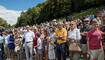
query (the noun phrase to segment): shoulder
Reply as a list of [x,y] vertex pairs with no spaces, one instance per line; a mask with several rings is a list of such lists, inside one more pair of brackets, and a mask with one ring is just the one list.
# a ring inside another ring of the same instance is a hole
[[41,40],[39,37],[38,40]]
[[65,28],[61,29],[66,31],[66,29]]
[[33,33],[34,32],[30,30],[29,32]]
[[94,31],[92,30],[91,30],[87,33],[90,34]]
[[63,32],[67,32],[67,31],[64,27],[62,30]]
[[56,31],[59,31],[59,29],[56,29]]
[[80,29],[76,29],[78,28],[74,29],[76,31],[80,32]]
[[100,31],[99,29],[98,32],[102,33],[101,29]]

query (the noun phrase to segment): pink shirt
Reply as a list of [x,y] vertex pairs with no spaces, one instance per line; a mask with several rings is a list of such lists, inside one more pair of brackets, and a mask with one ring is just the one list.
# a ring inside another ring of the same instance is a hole
[[93,31],[95,30],[90,30],[87,35],[86,39],[89,40],[89,48],[92,50],[100,49],[101,48],[100,41],[101,39],[102,41],[102,32],[99,30]]

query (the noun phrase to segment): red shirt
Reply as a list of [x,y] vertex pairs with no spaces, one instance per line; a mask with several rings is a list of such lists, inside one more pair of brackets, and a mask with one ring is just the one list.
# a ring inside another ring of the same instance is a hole
[[90,30],[87,35],[86,39],[89,40],[89,48],[92,50],[100,49],[101,48],[100,41],[101,39],[102,41],[102,32],[99,30],[93,31],[95,30]]
[[37,44],[37,40],[36,35],[40,32],[36,32],[35,34],[34,45],[35,47]]

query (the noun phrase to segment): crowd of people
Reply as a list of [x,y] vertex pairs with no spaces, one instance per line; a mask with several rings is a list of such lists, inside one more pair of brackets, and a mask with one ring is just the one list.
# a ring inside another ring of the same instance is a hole
[[[49,23],[42,23],[39,25],[36,24],[32,26],[27,25],[27,26],[15,28],[8,28],[0,27],[0,60],[2,60],[5,58],[2,56],[5,56],[6,60],[14,60],[18,59],[19,60],[23,60],[22,56],[26,56],[25,59],[26,60],[66,60],[66,57],[70,57],[70,60],[79,60],[81,56],[82,53],[83,57],[83,60],[88,60],[86,59],[94,60],[92,59],[100,60],[104,60],[104,56],[105,42],[105,25],[101,25],[103,24],[99,21],[105,20],[105,16],[104,13],[102,17],[101,20],[99,16],[94,17],[92,16],[88,16],[80,17],[79,19],[75,19],[75,20],[69,18],[62,22],[60,19],[60,21],[56,21],[56,19]],[[75,45],[77,46],[73,47]],[[77,49],[76,47],[79,46],[78,47]],[[22,53],[24,52],[25,54]],[[90,59],[89,57],[90,55]]]

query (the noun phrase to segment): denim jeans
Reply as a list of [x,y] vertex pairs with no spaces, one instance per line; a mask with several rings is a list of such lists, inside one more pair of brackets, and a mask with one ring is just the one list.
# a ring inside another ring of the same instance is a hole
[[61,56],[63,60],[66,60],[66,43],[62,44],[57,44],[56,42],[56,52],[57,60],[61,60]]

